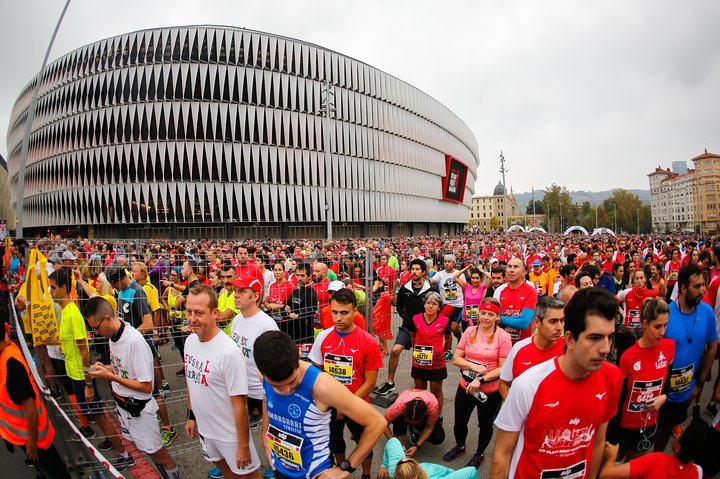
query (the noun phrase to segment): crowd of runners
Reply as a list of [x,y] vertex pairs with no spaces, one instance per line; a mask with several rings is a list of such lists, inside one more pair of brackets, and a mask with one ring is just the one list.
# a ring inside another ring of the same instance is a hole
[[[47,289],[53,301],[60,344],[34,347],[38,365],[56,398],[66,398],[85,438],[99,437],[98,449],[115,452],[113,463],[120,472],[135,465],[136,458],[126,450],[103,411],[112,404],[124,437],[152,459],[162,477],[179,478],[181,473],[169,447],[182,431],[200,443],[202,455],[211,465],[208,477],[259,477],[265,464],[264,477],[342,479],[358,471],[364,478],[475,478],[486,461],[492,478],[713,477],[720,469],[720,382],[715,367],[720,316],[720,244],[709,238],[682,236],[572,236],[478,233],[460,236],[323,241],[118,241],[46,239],[8,243],[3,255],[5,288],[13,293],[28,341],[32,341],[33,292],[28,290],[28,276],[47,277]],[[26,364],[3,326],[0,362],[0,432],[5,441],[22,447],[45,477],[69,477],[52,443],[52,431]],[[167,374],[185,378],[187,388],[184,428],[167,410]],[[404,351],[408,351],[413,388],[400,391],[396,384]],[[418,463],[423,448],[443,448],[443,464]],[[447,399],[442,391],[449,372],[460,372],[454,397]],[[177,360],[160,356],[158,346],[169,343],[177,350]],[[17,419],[24,407],[37,410],[40,420]],[[453,415],[452,437],[446,437],[442,413]],[[373,448],[385,435],[384,457],[373,458]],[[370,405],[370,395],[387,399],[387,410]],[[98,382],[109,382],[112,397],[101,398]],[[467,451],[468,435],[478,436],[475,450]],[[33,265],[26,262],[32,248],[41,254]],[[255,445],[252,431],[260,428],[261,444]],[[348,451],[346,437],[356,445]]]

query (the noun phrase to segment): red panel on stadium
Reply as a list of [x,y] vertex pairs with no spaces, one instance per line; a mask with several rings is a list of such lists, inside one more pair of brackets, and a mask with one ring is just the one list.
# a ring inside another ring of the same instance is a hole
[[468,168],[464,163],[450,155],[446,155],[446,174],[443,180],[443,200],[458,203],[463,203]]

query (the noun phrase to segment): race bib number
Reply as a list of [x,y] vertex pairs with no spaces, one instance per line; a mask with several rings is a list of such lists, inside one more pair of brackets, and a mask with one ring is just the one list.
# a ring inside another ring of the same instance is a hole
[[586,469],[586,461],[582,461],[568,468],[560,469],[546,469],[541,472],[541,479],[579,479],[585,477]]
[[301,358],[308,358],[311,350],[312,348],[312,343],[304,343],[302,344],[298,344],[298,348],[299,354]]
[[630,412],[641,412],[647,410],[647,403],[661,394],[663,378],[658,379],[649,381],[634,381],[629,396],[629,400],[627,410]]
[[270,424],[266,437],[273,457],[281,463],[286,468],[290,470],[295,470],[299,471],[304,469],[301,454],[301,448],[303,443],[303,439],[289,433],[281,431]]
[[465,310],[466,316],[465,314],[466,320],[471,320],[476,321],[479,317],[479,306],[477,305],[467,305]]
[[678,278],[678,271],[676,270],[671,270],[670,272],[669,279],[672,281],[676,281]]
[[694,370],[694,365],[692,364],[685,367],[671,370],[670,381],[670,390],[671,394],[683,393],[689,390],[691,386]]
[[[469,383],[471,382],[479,376],[479,374],[471,370],[467,369],[463,369],[462,371],[461,369],[461,376],[465,381]],[[481,366],[485,366],[487,369],[487,366],[483,364],[468,360],[468,362]]]
[[515,341],[519,339],[521,334],[521,331],[517,329],[509,327],[504,327],[503,325],[503,329],[510,335],[511,340]]
[[632,309],[627,311],[626,318],[627,316],[627,327],[629,328],[636,329],[641,327],[640,310],[636,309]]
[[433,360],[433,352],[434,348],[431,346],[427,346],[415,345],[413,353],[413,362],[418,366],[423,366],[427,367],[432,366]]
[[351,384],[353,375],[353,357],[326,353],[324,360],[324,370],[329,374],[336,378],[341,384]]

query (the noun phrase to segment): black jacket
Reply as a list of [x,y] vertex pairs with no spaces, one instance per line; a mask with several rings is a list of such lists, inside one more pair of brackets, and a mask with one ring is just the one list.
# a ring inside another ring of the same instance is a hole
[[407,324],[411,322],[414,316],[424,312],[424,299],[427,292],[431,291],[438,292],[438,285],[432,284],[426,279],[418,293],[415,292],[412,286],[412,280],[403,285],[398,292],[396,302],[397,311],[403,321],[401,327],[407,328]]

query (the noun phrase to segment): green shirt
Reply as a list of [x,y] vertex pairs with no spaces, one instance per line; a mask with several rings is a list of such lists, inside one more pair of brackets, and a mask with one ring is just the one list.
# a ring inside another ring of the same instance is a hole
[[62,351],[65,357],[65,366],[67,374],[71,379],[78,381],[85,381],[85,374],[83,370],[82,356],[76,342],[78,340],[84,340],[87,347],[87,331],[84,319],[77,305],[73,302],[69,302],[62,310],[60,329],[60,335]]
[[338,278],[335,272],[329,269],[327,275],[328,280],[332,281],[336,281]]
[[396,270],[400,270],[398,269],[400,268],[398,260],[396,256],[389,256],[388,261],[388,265]]

